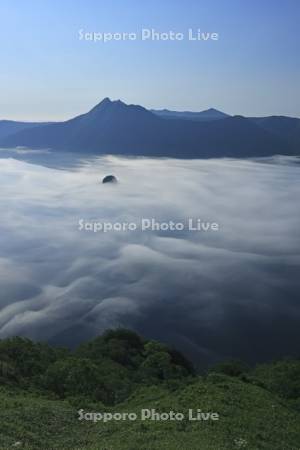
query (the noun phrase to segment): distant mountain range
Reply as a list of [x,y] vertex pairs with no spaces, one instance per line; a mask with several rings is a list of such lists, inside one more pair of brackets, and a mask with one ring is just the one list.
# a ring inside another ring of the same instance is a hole
[[215,120],[230,117],[230,115],[212,108],[199,112],[181,111],[172,111],[167,109],[157,110],[152,110],[150,111],[161,117],[172,119],[176,118],[177,119],[182,119],[193,120],[204,121]]
[[1,140],[18,132],[27,129],[35,127],[35,126],[44,125],[48,124],[49,123],[29,122],[20,122],[8,120],[0,120],[0,140]]
[[275,154],[300,154],[300,119],[281,116],[274,116],[261,118],[237,116],[231,116],[212,108],[201,112],[183,112],[164,110],[149,110],[137,105],[128,105],[119,100],[114,102],[107,97],[87,113],[63,122],[47,123],[33,123],[6,121],[0,121],[0,146],[9,148],[21,146],[35,149],[46,148],[57,150],[103,154],[158,156],[184,158],[239,157],[269,156]]

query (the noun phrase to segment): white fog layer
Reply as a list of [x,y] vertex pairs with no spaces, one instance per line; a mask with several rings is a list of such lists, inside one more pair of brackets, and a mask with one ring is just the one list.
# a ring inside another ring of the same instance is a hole
[[[230,357],[240,357],[252,361],[297,354],[300,337],[299,321],[300,263],[300,166],[297,158],[279,157],[262,160],[209,160],[131,159],[108,157],[71,162],[71,156],[51,164],[57,157],[51,154],[33,156],[1,152],[0,167],[1,196],[0,203],[0,338],[17,335],[73,346],[100,333],[110,327],[122,326],[134,329],[147,337],[161,339],[177,347],[203,363]],[[79,230],[79,222],[140,223],[141,218],[184,223],[189,219],[218,224],[220,230],[194,231],[185,228],[180,231],[143,231],[138,227],[133,231],[98,232]],[[102,184],[102,177],[114,174],[119,181],[115,184]]]

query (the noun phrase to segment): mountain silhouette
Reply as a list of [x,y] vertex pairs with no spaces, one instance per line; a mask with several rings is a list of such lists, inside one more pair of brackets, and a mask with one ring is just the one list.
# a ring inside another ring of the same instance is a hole
[[214,108],[210,108],[201,112],[179,111],[172,111],[167,109],[157,110],[150,110],[154,113],[161,117],[173,119],[174,118],[178,118],[192,120],[206,121],[222,119],[226,117],[230,117],[229,115]]
[[37,122],[38,123],[32,122],[22,122],[7,120],[0,120],[0,139],[6,138],[8,136],[23,130],[31,128],[42,125],[46,124],[45,123],[41,123]]
[[[172,117],[172,120],[138,105],[128,105],[119,100],[115,101],[106,98],[88,112],[67,121],[43,124],[22,128],[0,138],[0,146],[5,147],[25,146],[32,148],[50,148],[57,150],[103,154],[161,156],[183,158],[232,157],[269,156],[275,154],[294,154],[298,151],[300,138],[299,127],[300,119],[282,118],[278,119],[281,125],[274,123],[272,118],[246,118],[242,116],[230,116],[213,109],[198,113],[190,114],[204,114],[211,119],[199,120],[192,120],[186,117]],[[296,121],[294,126],[289,121]]]

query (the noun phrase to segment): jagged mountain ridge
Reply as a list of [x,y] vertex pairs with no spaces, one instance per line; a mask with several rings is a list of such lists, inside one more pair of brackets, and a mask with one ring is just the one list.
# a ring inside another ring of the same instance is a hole
[[[148,156],[163,156],[181,158],[234,157],[269,156],[275,154],[299,154],[300,133],[295,133],[290,136],[290,126],[285,125],[280,128],[277,123],[272,125],[272,118],[248,118],[241,116],[227,116],[218,119],[204,120],[190,120],[186,118],[174,117],[170,120],[138,105],[128,105],[119,100],[115,101],[106,98],[88,112],[63,122],[49,123],[42,123],[20,129],[8,135],[0,137],[0,146],[5,147],[25,146],[32,148],[48,148],[59,150],[100,154],[141,155]],[[296,125],[291,127],[300,130],[300,119],[284,118],[277,117],[278,123],[296,121]],[[209,115],[217,110],[211,109]]]

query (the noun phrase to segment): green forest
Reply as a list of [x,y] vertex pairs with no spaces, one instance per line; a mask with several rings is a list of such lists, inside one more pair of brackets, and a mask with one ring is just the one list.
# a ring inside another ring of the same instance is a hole
[[[16,337],[0,340],[0,450],[16,448],[31,450],[139,450],[143,449],[172,450],[231,450],[241,448],[256,450],[262,449],[277,450],[300,450],[300,360],[288,358],[251,367],[241,361],[225,361],[205,370],[199,370],[180,352],[160,342],[144,339],[133,331],[121,329],[110,330],[73,350],[51,346],[45,343],[36,343],[26,338]],[[136,414],[138,420],[80,420],[79,410],[89,413]],[[145,408],[152,409],[160,413],[178,412],[185,416],[182,420],[141,420],[140,411]],[[190,421],[188,417],[189,409],[218,414],[219,420]]]

